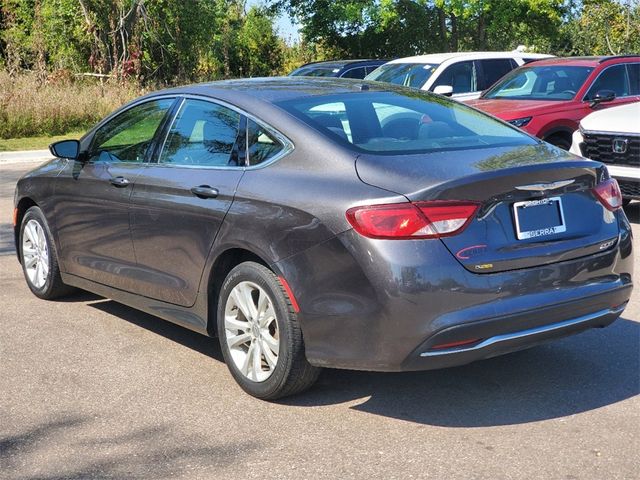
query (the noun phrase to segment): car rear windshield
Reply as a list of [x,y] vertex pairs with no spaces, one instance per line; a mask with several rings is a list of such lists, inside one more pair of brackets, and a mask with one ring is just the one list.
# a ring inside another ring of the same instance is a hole
[[304,67],[290,73],[290,76],[301,76],[324,77],[331,77],[335,76],[340,71],[340,67]]
[[381,92],[365,91],[299,98],[278,103],[278,105],[327,136],[358,151],[382,154],[423,153],[435,151],[536,144],[536,140],[520,131],[472,108],[443,97],[407,89],[402,92]]
[[483,95],[482,98],[497,99],[553,100],[560,101],[573,99],[576,95],[577,91],[581,88],[589,74],[593,71],[593,67],[553,65],[554,66],[533,66],[517,69],[508,74],[500,81]]
[[421,88],[427,81],[438,66],[438,64],[395,63],[391,63],[380,66],[366,77],[367,80],[378,81],[416,88]]

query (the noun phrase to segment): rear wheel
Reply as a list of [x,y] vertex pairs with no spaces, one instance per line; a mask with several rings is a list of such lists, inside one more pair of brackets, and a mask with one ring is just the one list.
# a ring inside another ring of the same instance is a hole
[[219,338],[225,362],[237,383],[250,395],[263,399],[275,399],[301,392],[309,388],[317,379],[320,369],[309,364],[305,356],[303,339],[296,314],[282,285],[272,271],[255,262],[245,262],[234,268],[227,277],[221,289],[217,313]]
[[61,278],[55,247],[46,221],[40,208],[35,206],[28,209],[21,221],[19,243],[21,264],[27,284],[32,292],[39,298],[51,300],[71,293],[74,289],[64,284]]

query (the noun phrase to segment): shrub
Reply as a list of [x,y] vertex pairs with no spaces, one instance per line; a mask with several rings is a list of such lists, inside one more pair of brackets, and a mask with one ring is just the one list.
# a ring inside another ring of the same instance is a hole
[[41,81],[35,73],[23,73],[12,77],[5,72],[0,72],[0,138],[11,138],[48,135],[61,135],[73,130],[87,129],[119,106],[142,93],[134,84],[124,84],[113,81],[101,81],[95,78],[77,79],[72,76],[61,73],[49,76],[46,81]]

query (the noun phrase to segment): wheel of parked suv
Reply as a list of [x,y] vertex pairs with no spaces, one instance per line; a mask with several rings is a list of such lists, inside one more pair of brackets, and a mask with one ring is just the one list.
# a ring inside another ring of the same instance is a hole
[[38,297],[44,299],[54,299],[72,292],[73,288],[64,284],[61,279],[55,247],[46,221],[40,208],[34,206],[28,209],[21,221],[19,242],[20,258],[24,275],[30,290]]
[[246,262],[237,266],[229,273],[222,286],[219,298],[217,313],[219,338],[225,362],[234,378],[247,393],[262,399],[275,399],[301,392],[311,386],[317,379],[320,369],[309,364],[305,356],[303,338],[292,304],[280,281],[273,272],[264,266],[254,262]]
[[556,134],[546,138],[545,139],[546,142],[565,150],[569,150],[571,146],[571,140],[563,135]]

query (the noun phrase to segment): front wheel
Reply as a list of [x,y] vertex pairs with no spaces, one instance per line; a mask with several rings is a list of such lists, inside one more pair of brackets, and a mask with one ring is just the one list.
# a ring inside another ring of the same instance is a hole
[[66,285],[62,282],[55,247],[45,218],[40,208],[35,206],[28,209],[21,222],[19,240],[20,258],[24,275],[28,286],[37,297],[49,300],[63,296],[72,292],[73,288]]
[[244,262],[230,272],[222,286],[218,303],[217,318],[218,333],[223,355],[230,372],[241,388],[254,397],[271,400],[299,393],[309,388],[317,379],[320,369],[309,364],[305,356],[303,338],[294,309],[279,279],[267,268],[255,262]]

